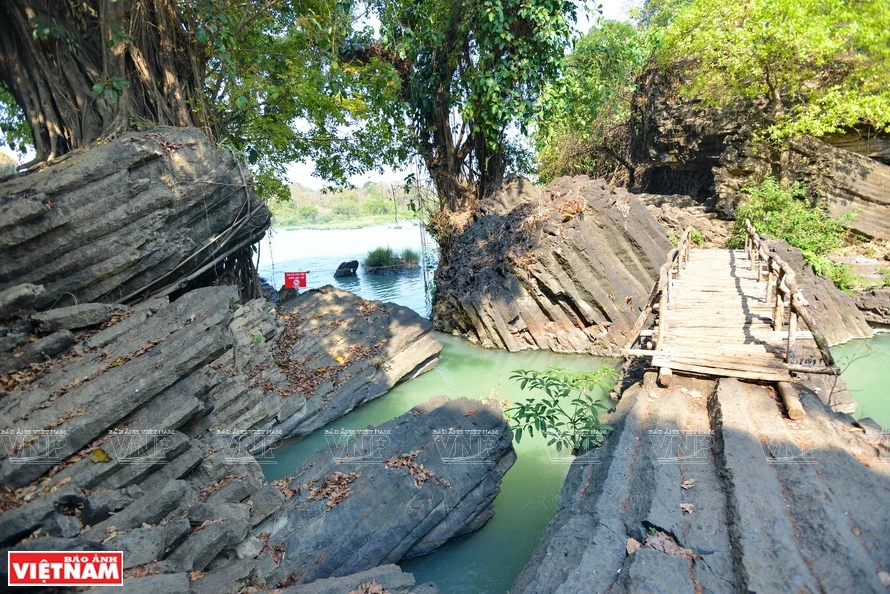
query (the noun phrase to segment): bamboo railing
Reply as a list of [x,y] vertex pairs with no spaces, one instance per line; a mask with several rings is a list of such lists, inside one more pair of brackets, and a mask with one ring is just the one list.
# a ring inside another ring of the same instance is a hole
[[780,331],[784,325],[784,315],[786,304],[789,312],[788,317],[785,362],[789,364],[795,364],[795,340],[798,327],[798,317],[804,321],[815,342],[827,368],[824,372],[839,374],[839,370],[831,354],[826,340],[819,330],[815,321],[807,309],[808,304],[796,282],[796,274],[786,262],[770,252],[750,221],[746,219],[746,235],[745,248],[752,270],[756,270],[758,282],[766,279],[766,302],[772,304],[773,314],[773,330]]
[[659,349],[663,342],[664,335],[667,330],[667,322],[665,314],[671,297],[670,286],[670,280],[679,277],[689,261],[691,246],[690,235],[693,227],[689,227],[683,233],[677,246],[668,253],[666,263],[660,268],[658,280],[653,288],[647,303],[634,325],[627,344],[624,350],[632,350],[632,346],[640,335],[649,316],[657,304],[658,311],[655,350]]

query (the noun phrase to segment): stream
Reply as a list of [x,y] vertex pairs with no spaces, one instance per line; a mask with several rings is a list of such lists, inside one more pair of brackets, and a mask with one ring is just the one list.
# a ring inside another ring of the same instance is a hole
[[[433,580],[444,594],[475,592],[506,593],[531,555],[559,503],[560,492],[569,464],[546,447],[543,439],[525,437],[516,446],[518,460],[503,480],[501,492],[495,501],[495,517],[477,533],[454,542],[429,555],[400,563],[404,570],[414,574],[418,584]],[[330,284],[353,292],[364,298],[396,302],[429,317],[430,301],[422,270],[407,271],[393,276],[367,275],[360,269],[356,278],[334,279],[333,274],[340,262],[362,258],[373,248],[384,246],[422,251],[421,228],[407,224],[400,228],[376,227],[353,230],[291,230],[275,232],[262,241],[259,273],[277,288],[283,284],[284,271],[308,271],[307,289]],[[361,429],[386,422],[433,396],[443,394],[453,397],[485,398],[493,394],[513,402],[528,397],[510,377],[512,370],[561,366],[573,371],[590,370],[613,361],[580,355],[560,355],[544,351],[515,353],[481,349],[462,339],[440,333],[444,348],[437,368],[412,381],[398,386],[382,397],[355,410],[331,424],[328,428]],[[869,416],[885,427],[890,427],[890,335],[883,334],[866,341],[855,341],[832,349],[859,408],[856,416]],[[315,452],[327,446],[322,430],[305,437],[286,441],[275,453],[275,463],[263,466],[268,481],[286,475]],[[437,255],[427,252],[428,275],[431,279]]]

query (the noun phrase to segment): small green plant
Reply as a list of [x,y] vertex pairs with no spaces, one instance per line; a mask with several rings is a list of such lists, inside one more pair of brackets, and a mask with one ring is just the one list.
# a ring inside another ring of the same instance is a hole
[[861,284],[861,280],[849,265],[835,263],[825,256],[821,255],[815,255],[806,259],[813,267],[815,272],[819,275],[828,278],[841,290],[849,294]]
[[409,248],[405,248],[401,253],[401,259],[403,263],[407,265],[414,266],[418,265],[420,259],[418,253],[414,250]]
[[362,264],[367,268],[387,267],[392,266],[398,266],[400,261],[393,249],[387,246],[388,247],[379,247],[369,252]]
[[252,333],[251,336],[252,343],[257,344],[262,343],[264,339],[262,334],[258,333]]
[[705,241],[705,237],[703,233],[693,226],[690,231],[689,238],[692,243],[700,247],[704,245]]
[[520,441],[526,431],[532,438],[536,430],[548,438],[548,445],[555,445],[558,452],[566,449],[575,454],[601,445],[604,439],[604,432],[612,428],[600,423],[600,413],[608,409],[597,399],[596,388],[605,389],[618,374],[612,367],[603,366],[592,372],[571,373],[561,368],[549,367],[542,371],[518,369],[510,378],[520,382],[521,388],[544,392],[541,399],[531,398],[507,408],[505,412],[513,427],[516,441]]
[[882,282],[882,286],[890,286],[890,267],[883,267],[879,269],[878,268],[877,273],[880,277]]

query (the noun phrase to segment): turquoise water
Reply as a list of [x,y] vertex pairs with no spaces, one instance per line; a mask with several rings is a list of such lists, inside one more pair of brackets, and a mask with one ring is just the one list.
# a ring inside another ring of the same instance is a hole
[[[525,437],[516,447],[517,461],[504,478],[501,492],[495,501],[496,515],[483,529],[468,537],[451,543],[429,555],[402,563],[403,569],[414,574],[418,582],[435,581],[444,594],[501,593],[508,591],[516,577],[530,557],[558,504],[561,487],[569,465],[556,457],[556,453],[548,450],[543,439]],[[418,378],[396,387],[384,396],[331,423],[327,428],[359,430],[388,421],[435,395],[484,399],[493,393],[512,402],[528,397],[530,393],[519,390],[518,383],[509,379],[512,371],[521,368],[542,369],[549,365],[557,365],[573,371],[590,370],[608,361],[581,355],[559,355],[542,351],[511,354],[503,351],[484,350],[452,336],[439,334],[445,346],[438,367]],[[314,452],[327,447],[322,430],[299,440],[291,440],[276,451],[275,464],[264,466],[267,480],[271,480],[287,474]]]
[[832,348],[832,354],[842,370],[842,377],[848,385],[848,389],[858,405],[856,417],[870,417],[884,428],[890,428],[890,334],[884,333],[867,340],[858,340]]

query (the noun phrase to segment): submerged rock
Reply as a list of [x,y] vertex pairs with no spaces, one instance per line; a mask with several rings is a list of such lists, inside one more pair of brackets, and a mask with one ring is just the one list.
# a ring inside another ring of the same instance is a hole
[[442,397],[421,404],[402,416],[349,440],[335,434],[327,435],[329,446],[300,465],[289,477],[275,482],[287,497],[282,509],[260,525],[258,531],[271,533],[267,542],[285,544],[287,552],[270,581],[282,586],[349,574],[431,552],[451,540],[479,530],[494,514],[493,502],[500,489],[500,481],[516,459],[511,434],[498,404],[462,398],[453,400]]
[[334,273],[334,278],[347,277],[352,276],[356,276],[356,272],[359,266],[359,262],[356,260],[351,261],[342,262]]
[[455,239],[435,275],[436,295],[432,316],[437,329],[465,336],[483,346],[518,351],[536,348],[601,355],[614,354],[624,347],[635,321],[646,302],[671,245],[661,226],[635,197],[622,188],[611,188],[603,181],[582,176],[555,180],[543,192],[521,177],[510,182],[501,191],[484,201],[474,221]]
[[635,384],[623,392],[616,411],[608,421],[614,428],[604,447],[576,460],[568,473],[559,509],[532,558],[514,584],[514,593],[567,592],[757,592],[884,591],[881,575],[890,563],[890,467],[887,463],[887,446],[880,435],[870,437],[847,416],[834,414],[810,394],[800,399],[808,416],[792,423],[784,419],[771,388],[730,379],[710,381],[676,377],[670,389],[657,389],[652,373],[643,384]]

